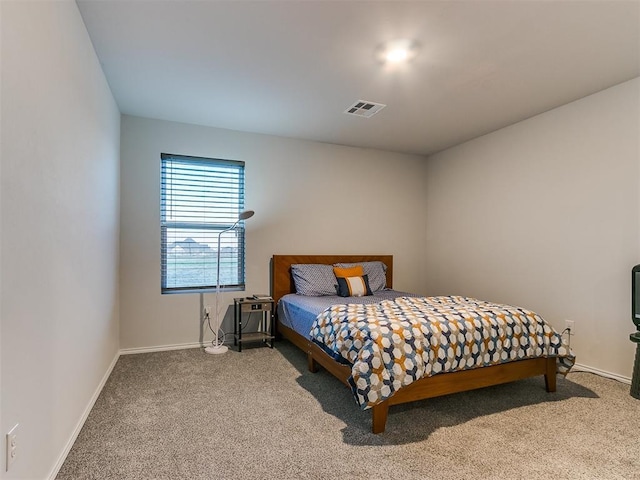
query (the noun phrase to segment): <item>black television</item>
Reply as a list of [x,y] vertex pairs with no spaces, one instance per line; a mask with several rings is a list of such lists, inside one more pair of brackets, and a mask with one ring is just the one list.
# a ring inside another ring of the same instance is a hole
[[636,265],[632,270],[632,319],[637,328],[640,332],[640,265]]

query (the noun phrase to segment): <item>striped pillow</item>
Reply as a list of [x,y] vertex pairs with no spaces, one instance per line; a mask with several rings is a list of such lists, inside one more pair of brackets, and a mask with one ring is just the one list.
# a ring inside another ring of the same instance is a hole
[[361,275],[363,276],[337,277],[338,287],[338,294],[342,297],[352,297],[350,296],[358,297],[372,295],[371,287],[370,288],[367,275]]

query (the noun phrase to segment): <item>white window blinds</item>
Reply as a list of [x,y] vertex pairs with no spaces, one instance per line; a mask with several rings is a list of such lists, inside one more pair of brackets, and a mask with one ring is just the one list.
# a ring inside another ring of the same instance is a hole
[[233,225],[244,208],[244,162],[165,154],[161,154],[161,288],[163,293],[209,289],[215,289],[217,282],[217,255],[220,247],[220,289],[243,290],[245,282],[244,221],[240,221],[232,230],[219,234]]

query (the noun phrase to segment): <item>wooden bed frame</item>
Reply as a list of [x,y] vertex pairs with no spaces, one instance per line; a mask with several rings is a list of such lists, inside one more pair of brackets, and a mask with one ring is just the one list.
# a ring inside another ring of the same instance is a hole
[[[497,365],[441,374],[423,378],[401,389],[388,399],[372,407],[372,430],[375,434],[384,432],[390,406],[504,383],[539,375],[544,375],[547,392],[556,392],[556,357],[519,360]],[[291,273],[291,264],[326,264],[374,261],[383,261],[387,266],[387,287],[392,287],[393,257],[388,255],[274,255],[272,259],[272,295],[276,305],[281,297],[289,293],[296,293]],[[308,369],[316,373],[319,364],[349,387],[347,379],[352,375],[350,367],[337,362],[313,342],[277,321],[277,332],[307,353]]]

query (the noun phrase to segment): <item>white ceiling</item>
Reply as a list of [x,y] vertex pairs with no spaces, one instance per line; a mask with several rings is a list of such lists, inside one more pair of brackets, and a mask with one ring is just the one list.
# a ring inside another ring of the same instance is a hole
[[[79,7],[120,111],[125,114],[253,132],[401,152],[429,154],[521,120],[640,75],[640,1],[377,1],[147,1],[135,0],[101,1],[77,0]],[[383,42],[399,38],[411,38],[422,46],[412,63],[393,68],[376,60],[375,49]],[[368,119],[344,114],[345,108],[360,99],[388,105],[380,113]]]

